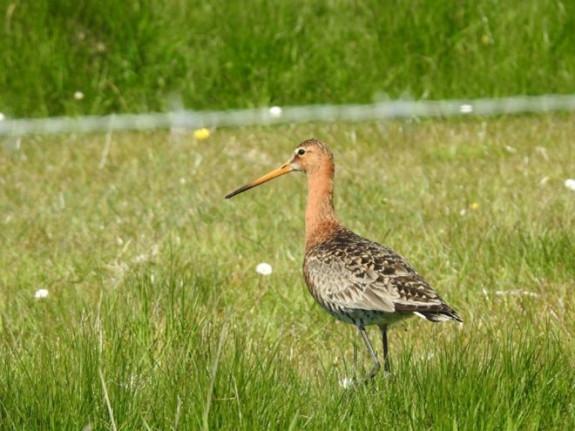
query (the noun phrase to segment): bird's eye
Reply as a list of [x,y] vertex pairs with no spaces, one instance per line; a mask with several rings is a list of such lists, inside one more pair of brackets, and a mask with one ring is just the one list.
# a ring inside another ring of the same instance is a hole
[[305,149],[301,148],[297,151],[297,154],[301,156],[305,154],[306,150],[305,152]]

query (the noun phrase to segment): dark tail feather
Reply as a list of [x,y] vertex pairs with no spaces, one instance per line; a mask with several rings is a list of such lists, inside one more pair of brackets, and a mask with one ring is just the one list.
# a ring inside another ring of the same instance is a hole
[[432,322],[439,322],[451,320],[455,320],[459,322],[463,322],[461,318],[457,314],[454,310],[449,308],[438,312],[428,311],[417,311],[413,313],[418,316]]

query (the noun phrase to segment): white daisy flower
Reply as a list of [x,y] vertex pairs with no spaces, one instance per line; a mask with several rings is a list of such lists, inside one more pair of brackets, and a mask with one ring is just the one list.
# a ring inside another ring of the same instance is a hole
[[48,297],[49,293],[50,292],[46,289],[38,289],[35,293],[34,298],[38,300],[43,299]]
[[270,275],[272,272],[272,268],[270,264],[263,262],[259,264],[258,264],[256,268],[256,272],[262,275]]

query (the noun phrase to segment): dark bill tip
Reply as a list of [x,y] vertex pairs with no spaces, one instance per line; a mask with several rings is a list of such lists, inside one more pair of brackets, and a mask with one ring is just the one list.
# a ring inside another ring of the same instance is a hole
[[229,199],[253,187],[252,186],[251,184],[247,184],[249,185],[245,185],[230,193],[225,196],[225,199]]

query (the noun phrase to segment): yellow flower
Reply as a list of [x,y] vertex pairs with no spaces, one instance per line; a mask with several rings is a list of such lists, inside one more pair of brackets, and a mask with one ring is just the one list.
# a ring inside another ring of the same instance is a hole
[[486,34],[483,34],[481,37],[481,42],[485,45],[490,45],[494,42],[493,41],[490,35]]
[[195,139],[200,140],[205,140],[209,138],[210,134],[210,133],[209,129],[205,128],[202,128],[194,130],[193,135]]

